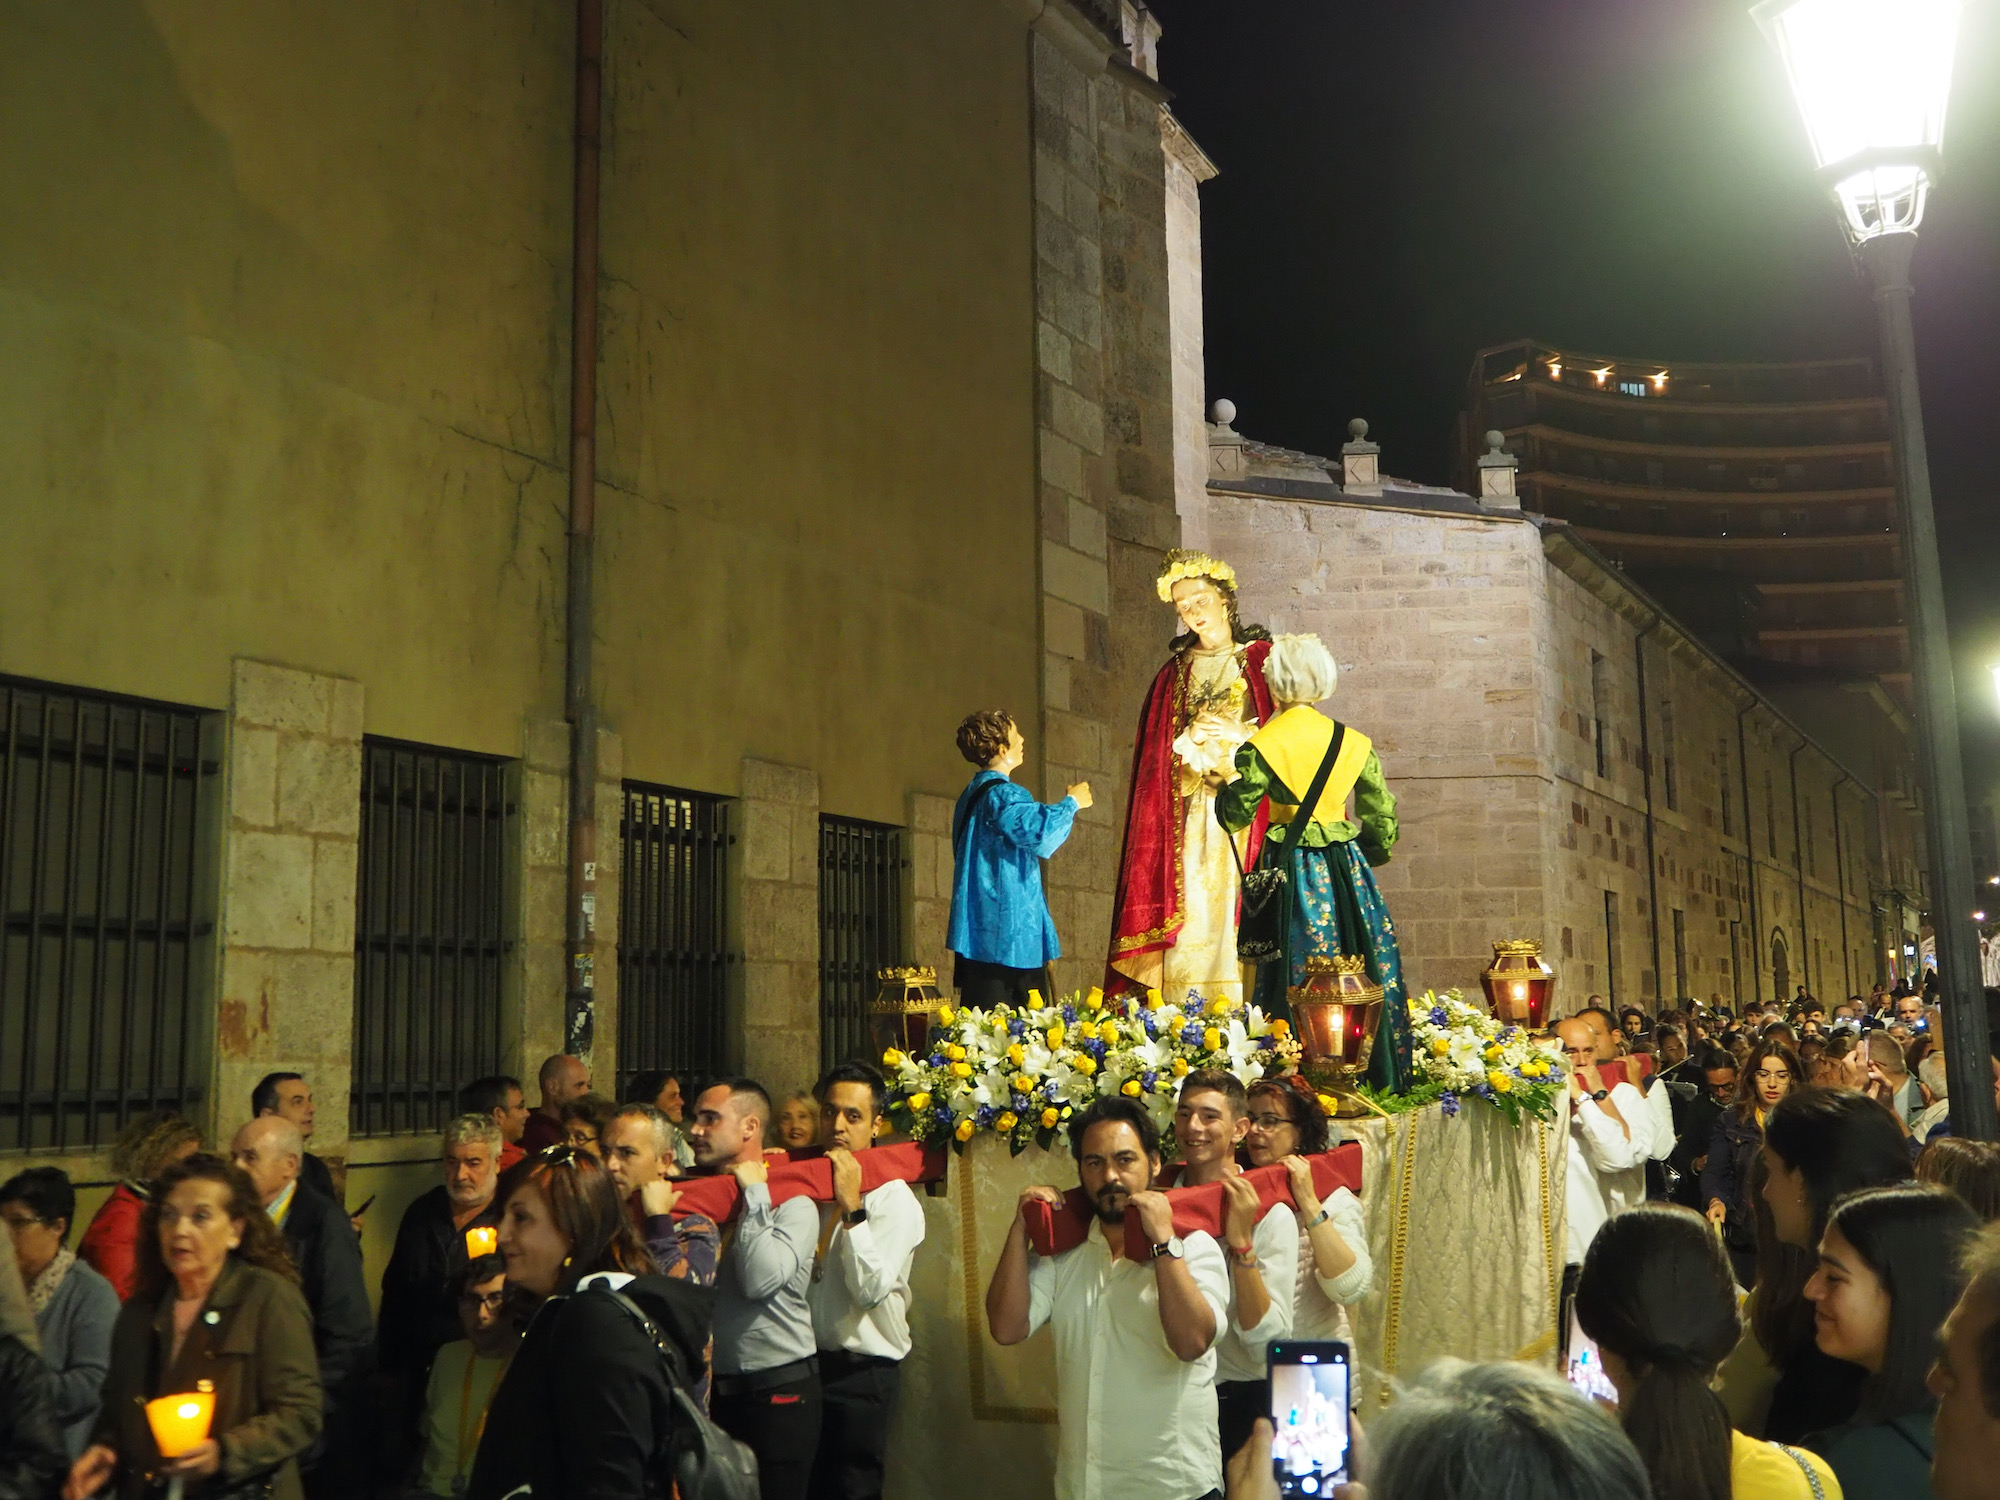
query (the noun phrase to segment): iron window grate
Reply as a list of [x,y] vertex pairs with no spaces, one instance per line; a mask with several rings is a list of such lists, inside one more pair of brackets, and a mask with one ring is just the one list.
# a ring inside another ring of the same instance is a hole
[[727,951],[726,864],[728,802],[721,797],[629,781],[623,785],[622,850],[618,960],[618,1096],[638,1072],[659,1069],[711,1078],[723,1070]]
[[820,821],[820,1004],[822,1064],[826,1066],[868,1054],[868,1006],[879,990],[878,970],[902,963],[902,862],[900,830],[892,826],[823,814]]
[[189,708],[0,676],[0,1024],[0,1150],[51,1150],[107,1143],[130,1118],[156,1109],[188,1113],[201,1098],[205,1056],[198,1053],[211,997],[212,885],[207,859],[220,782],[219,729],[215,716]]
[[500,759],[372,738],[364,740],[356,915],[356,951],[350,1128],[357,1135],[420,1133],[438,1129],[454,1114],[457,1087],[499,1067],[503,969],[511,949],[505,915],[507,852],[515,806],[509,789],[510,767]]

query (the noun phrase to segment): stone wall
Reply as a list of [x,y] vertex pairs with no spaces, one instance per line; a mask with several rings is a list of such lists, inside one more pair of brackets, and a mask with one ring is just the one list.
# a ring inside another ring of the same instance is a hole
[[742,763],[740,800],[734,810],[736,835],[730,881],[731,946],[742,955],[732,990],[731,1065],[778,1088],[817,1077],[820,1058],[819,989],[819,779],[814,770],[746,757]]
[[312,1083],[317,1110],[313,1149],[339,1171],[347,1156],[355,949],[355,908],[361,795],[362,686],[356,681],[240,658],[234,664],[228,731],[228,809],[225,835],[220,978],[208,1129],[210,1141],[222,1146],[248,1117],[250,1089],[268,1071],[297,1071]]

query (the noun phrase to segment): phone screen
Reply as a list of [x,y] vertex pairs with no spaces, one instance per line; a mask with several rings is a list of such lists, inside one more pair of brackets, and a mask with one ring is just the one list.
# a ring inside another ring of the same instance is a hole
[[1350,1370],[1348,1345],[1337,1341],[1279,1342],[1268,1345],[1270,1411],[1274,1430],[1273,1454],[1274,1476],[1279,1493],[1286,1496],[1323,1496],[1348,1479],[1350,1430]]
[[1572,1303],[1569,1311],[1565,1366],[1568,1380],[1585,1396],[1613,1407],[1618,1403],[1617,1392],[1604,1371],[1600,1350],[1596,1344],[1581,1328]]

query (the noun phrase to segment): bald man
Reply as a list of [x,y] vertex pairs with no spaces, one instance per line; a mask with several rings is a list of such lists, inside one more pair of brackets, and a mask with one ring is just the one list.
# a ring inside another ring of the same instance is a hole
[[530,1114],[520,1141],[521,1150],[529,1156],[568,1139],[561,1113],[564,1106],[590,1092],[590,1073],[583,1061],[571,1055],[557,1054],[544,1059],[538,1074],[542,1104]]
[[1570,1066],[1569,1097],[1572,1143],[1568,1162],[1566,1192],[1568,1240],[1566,1260],[1570,1267],[1580,1266],[1591,1239],[1607,1218],[1645,1200],[1645,1168],[1655,1128],[1644,1096],[1628,1082],[1609,1086],[1598,1070],[1596,1031],[1586,1019],[1576,1015],[1558,1022],[1554,1028]]
[[310,1500],[344,1500],[364,1493],[365,1471],[358,1458],[364,1447],[355,1426],[369,1365],[373,1331],[359,1243],[342,1208],[300,1180],[305,1144],[296,1124],[275,1113],[254,1119],[239,1130],[230,1148],[234,1161],[248,1175],[273,1223],[279,1227],[301,1278],[301,1287],[311,1309],[325,1408],[324,1432],[303,1461],[301,1477]]

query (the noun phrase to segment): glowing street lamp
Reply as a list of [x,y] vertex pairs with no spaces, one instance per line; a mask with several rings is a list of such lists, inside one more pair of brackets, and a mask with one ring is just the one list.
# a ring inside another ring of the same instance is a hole
[[[1933,913],[1973,910],[1969,819],[1961,765],[1957,713],[1910,315],[1912,254],[1929,193],[1938,176],[1962,0],[1763,0],[1750,11],[1784,61],[1820,171],[1874,284],[1894,445],[1911,610],[1910,635],[1919,738],[1926,774],[1924,809]],[[1987,1062],[1988,1044],[1976,929],[1969,921],[1940,919],[1933,924],[1948,1038],[1946,1052],[1956,1134],[1988,1141],[2000,1134]]]

